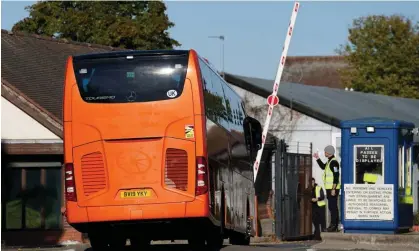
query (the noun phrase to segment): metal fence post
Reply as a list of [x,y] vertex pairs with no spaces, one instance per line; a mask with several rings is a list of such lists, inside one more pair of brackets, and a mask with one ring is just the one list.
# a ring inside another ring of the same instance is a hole
[[274,192],[275,198],[275,232],[276,236],[278,239],[282,239],[282,215],[283,217],[282,210],[282,192],[283,194],[282,187],[282,178],[283,174],[282,169],[283,161],[283,157],[282,153],[283,149],[283,140],[280,140],[278,144],[277,145],[277,149],[275,155],[275,194]]

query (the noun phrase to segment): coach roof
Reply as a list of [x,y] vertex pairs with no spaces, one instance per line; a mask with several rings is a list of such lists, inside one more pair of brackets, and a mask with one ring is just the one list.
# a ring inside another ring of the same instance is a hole
[[102,58],[123,57],[128,56],[136,56],[143,55],[141,56],[160,55],[187,55],[191,51],[189,50],[125,50],[123,51],[101,52],[97,53],[93,53],[77,55],[73,56],[74,59],[77,60],[89,59]]

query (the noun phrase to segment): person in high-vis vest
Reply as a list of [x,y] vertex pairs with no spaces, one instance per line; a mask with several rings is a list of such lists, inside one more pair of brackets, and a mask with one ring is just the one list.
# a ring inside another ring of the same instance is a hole
[[325,206],[326,204],[325,199],[325,195],[323,190],[322,187],[317,184],[316,183],[314,178],[312,178],[312,188],[313,186],[312,193],[312,221],[315,228],[314,237],[315,240],[321,240],[321,231],[324,231],[325,227]]
[[374,171],[376,167],[376,164],[370,164],[372,165],[368,165],[365,169],[365,171],[363,175],[363,183],[366,184],[383,184],[383,177]]
[[323,177],[324,188],[326,189],[326,192],[331,219],[330,225],[327,230],[329,232],[334,232],[338,231],[339,216],[338,205],[338,199],[340,188],[340,183],[339,164],[338,160],[334,157],[335,151],[333,146],[329,145],[324,149],[325,155],[328,159],[326,163],[324,163],[320,160],[319,155],[317,152],[312,155],[317,161],[320,168],[324,170]]
[[363,180],[365,184],[375,184],[377,183],[378,175],[373,173],[369,173],[365,172],[363,176]]

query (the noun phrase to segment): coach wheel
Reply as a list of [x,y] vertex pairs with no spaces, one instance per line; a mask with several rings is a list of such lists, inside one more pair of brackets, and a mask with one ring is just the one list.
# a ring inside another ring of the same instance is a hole
[[250,245],[250,237],[246,234],[236,232],[232,232],[230,235],[230,244],[235,245],[240,245],[245,246]]
[[108,245],[107,238],[103,238],[105,237],[99,235],[95,235],[89,234],[88,237],[89,235],[90,244],[93,250],[96,251],[103,251],[108,250],[109,246]]
[[[230,244],[235,245],[241,245],[245,246],[250,245],[250,239],[251,235],[252,223],[251,219],[248,217],[246,225],[246,233],[235,232],[231,232],[230,237]],[[249,214],[249,206],[247,206],[247,214]]]
[[250,215],[250,210],[249,201],[247,201],[246,212],[247,217],[246,226],[246,232],[244,233],[236,232],[232,232],[230,238],[230,243],[234,245],[241,245],[245,246],[250,245],[250,241],[252,230],[252,220],[249,215]]
[[131,248],[133,250],[140,251],[138,250],[143,250],[150,246],[152,240],[140,237],[132,237],[134,238],[130,238]]
[[198,251],[205,250],[206,248],[206,242],[204,238],[200,237],[195,237],[188,239],[188,243],[192,251]]
[[112,251],[120,251],[124,249],[126,245],[126,238],[122,236],[116,235],[110,237],[110,241],[109,245]]
[[207,236],[207,240],[206,240],[208,248],[212,251],[217,251],[221,249],[223,245],[224,239],[224,237],[219,228],[217,227],[218,228],[213,228],[212,231],[209,232]]
[[220,228],[221,228],[220,231],[222,236],[224,237],[225,233],[225,197],[224,188],[221,197],[222,198],[220,212],[220,223],[221,221]]

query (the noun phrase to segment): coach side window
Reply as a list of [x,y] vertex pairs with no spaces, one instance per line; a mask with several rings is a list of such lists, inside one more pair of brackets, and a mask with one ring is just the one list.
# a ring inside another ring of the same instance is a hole
[[204,86],[204,88],[207,92],[209,89],[213,89],[211,85],[212,85],[211,80],[211,74],[210,70],[201,59],[199,60],[201,73],[202,77],[202,81]]
[[214,89],[212,85],[211,76],[211,71],[204,62],[200,59],[199,60],[203,84],[204,92],[204,100],[205,110],[207,117],[211,119],[212,121],[216,121],[216,118],[214,114],[214,108],[213,101]]
[[214,91],[215,97],[214,96],[215,114],[216,118],[217,116],[217,120],[224,128],[228,129],[229,127],[228,119],[228,115],[223,86],[222,78],[213,71],[211,71],[211,80],[213,84]]
[[242,103],[240,98],[238,97],[235,101],[234,108],[236,112],[235,117],[236,115],[236,122],[238,127],[243,128],[243,121],[245,117],[244,115],[244,111],[242,107]]
[[226,108],[226,104],[223,90],[221,77],[219,76],[212,70],[199,58],[200,66],[204,88],[204,99],[205,108],[207,116],[213,121],[221,125],[226,128],[228,128],[228,121]]
[[236,131],[241,132],[243,131],[243,126],[240,125],[239,118],[238,113],[239,115],[239,108],[238,104],[240,104],[240,97],[227,85],[229,84],[225,84],[224,87],[225,98],[227,105],[228,103],[227,110],[227,114],[229,122],[229,128]]
[[[226,115],[225,113],[226,119],[230,125],[233,123],[233,110],[232,105],[233,107],[232,101],[232,97],[234,94],[231,89],[227,86],[229,84],[224,83],[223,86],[224,93],[226,106]],[[232,126],[228,127],[231,128],[231,127]]]

